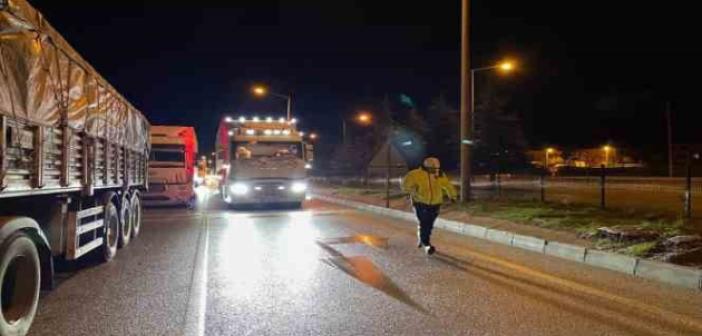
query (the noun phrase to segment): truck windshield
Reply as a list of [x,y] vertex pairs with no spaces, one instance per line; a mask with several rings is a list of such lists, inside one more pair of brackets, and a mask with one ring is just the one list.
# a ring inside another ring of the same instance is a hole
[[232,148],[233,152],[231,156],[238,160],[265,158],[302,158],[302,144],[298,142],[255,142],[235,142]]
[[150,167],[181,167],[185,165],[184,146],[180,145],[153,145],[150,155]]

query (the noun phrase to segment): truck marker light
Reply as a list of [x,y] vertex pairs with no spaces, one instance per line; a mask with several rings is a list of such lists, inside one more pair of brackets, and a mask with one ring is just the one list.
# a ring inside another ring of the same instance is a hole
[[273,122],[273,118],[271,117],[267,117],[266,120],[267,123],[271,123]]
[[290,135],[290,130],[284,130],[283,133],[283,135]]
[[230,117],[228,115],[225,119],[226,122],[228,123],[232,123],[233,121],[234,120]]
[[281,130],[274,130],[273,133],[275,135],[279,135],[281,134]]
[[279,123],[285,123],[285,118],[282,117],[278,119]]
[[272,130],[268,129],[267,128],[264,132],[265,135],[270,135],[274,132]]
[[255,135],[255,131],[252,129],[247,129],[246,132],[247,135]]
[[260,121],[259,117],[253,117],[252,121],[255,122],[259,122]]
[[230,130],[228,133],[229,136],[234,136],[234,134],[235,134],[233,130]]
[[240,123],[245,123],[246,121],[245,117],[241,116],[242,117],[238,117],[240,118],[238,119]]

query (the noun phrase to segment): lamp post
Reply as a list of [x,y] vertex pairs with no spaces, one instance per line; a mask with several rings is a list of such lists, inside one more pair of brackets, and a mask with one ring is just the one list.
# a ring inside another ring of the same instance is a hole
[[547,148],[545,151],[545,166],[544,166],[547,171],[549,168],[549,157],[554,151],[554,149],[552,148]]
[[471,74],[470,69],[470,0],[462,0],[461,23],[461,91],[460,124],[460,196],[461,202],[468,202],[470,199],[470,189],[471,185],[470,148],[473,142],[472,135],[472,106],[471,87],[472,82],[470,79]]
[[[362,111],[357,113],[357,114],[353,119],[356,123],[365,126],[371,125],[373,117],[370,113],[365,111]],[[342,143],[345,144],[347,143],[347,120],[344,118],[342,118]]]
[[475,101],[476,103],[475,94],[475,77],[476,73],[483,71],[494,70],[498,70],[507,73],[513,71],[515,67],[514,63],[510,61],[504,61],[500,63],[495,65],[477,68],[470,70],[471,94],[471,109],[472,113],[471,118],[472,118],[471,122],[472,132],[475,133]]
[[604,166],[609,167],[610,152],[613,151],[613,147],[609,145],[606,145],[602,147],[605,154]]
[[257,85],[252,88],[253,95],[260,97],[263,97],[267,95],[283,99],[285,99],[287,104],[286,111],[287,120],[290,121],[292,118],[292,92],[290,92],[286,95],[269,91],[267,87],[261,85]]

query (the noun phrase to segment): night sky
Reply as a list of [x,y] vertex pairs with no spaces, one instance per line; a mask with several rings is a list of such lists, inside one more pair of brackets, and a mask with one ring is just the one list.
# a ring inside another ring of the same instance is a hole
[[[273,99],[261,101],[250,98],[248,87],[255,82],[269,83],[276,91],[295,93],[295,113],[302,120],[304,129],[320,131],[323,137],[338,139],[340,115],[354,110],[363,98],[403,93],[413,97],[424,110],[441,92],[458,108],[460,47],[460,0],[422,1],[335,0],[331,1],[188,1],[186,5],[169,1],[74,1],[30,0],[97,70],[147,116],[153,124],[196,125],[203,151],[211,148],[218,119],[225,114],[283,114],[285,101]],[[665,100],[672,100],[677,142],[702,140],[698,130],[702,50],[697,12],[671,1],[654,3],[599,1],[576,2],[473,0],[473,66],[490,65],[507,56],[519,61],[520,71],[502,79],[524,118],[524,128],[532,145],[597,145],[608,141],[635,146],[665,144],[663,110]]]

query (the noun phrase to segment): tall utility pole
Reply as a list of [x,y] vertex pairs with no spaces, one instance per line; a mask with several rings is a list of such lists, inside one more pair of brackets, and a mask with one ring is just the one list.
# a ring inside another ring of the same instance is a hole
[[672,118],[670,110],[670,102],[665,102],[665,120],[668,125],[668,177],[673,177],[673,131]]
[[470,187],[471,175],[471,166],[470,153],[473,142],[471,129],[472,113],[471,88],[470,53],[470,0],[462,0],[462,9],[461,70],[461,95],[460,138],[460,154],[461,202],[469,202],[471,193]]

